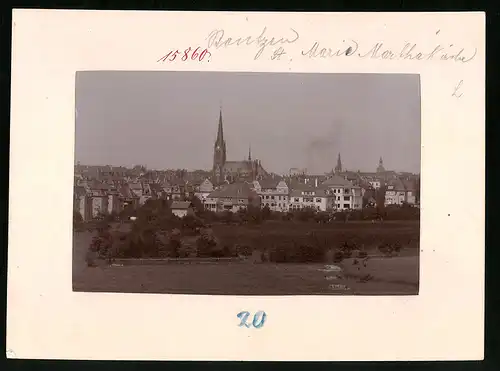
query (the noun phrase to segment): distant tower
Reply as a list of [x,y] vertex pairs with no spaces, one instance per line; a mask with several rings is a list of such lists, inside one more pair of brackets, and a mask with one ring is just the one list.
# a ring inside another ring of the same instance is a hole
[[385,172],[385,169],[383,165],[383,160],[381,156],[379,160],[379,166],[378,164],[377,171],[378,173],[383,172]]
[[252,161],[251,158],[251,145],[249,145],[249,146],[248,161]]
[[214,178],[217,183],[221,183],[224,179],[223,169],[226,162],[226,143],[223,136],[222,108],[220,108],[219,122],[218,127],[217,137],[214,145],[214,149],[213,172]]
[[340,152],[338,155],[337,164],[335,168],[335,173],[339,173],[342,172],[342,168],[341,157]]

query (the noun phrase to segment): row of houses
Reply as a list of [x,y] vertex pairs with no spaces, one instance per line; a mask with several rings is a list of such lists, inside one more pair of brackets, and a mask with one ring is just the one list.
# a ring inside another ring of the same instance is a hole
[[205,181],[203,185],[195,194],[201,200],[205,208],[217,212],[225,210],[236,211],[251,204],[267,207],[273,211],[284,212],[298,210],[305,208],[312,208],[319,211],[361,209],[363,204],[361,188],[340,177],[334,176],[319,184],[312,184],[289,181],[282,179],[271,179],[257,180],[250,183],[236,183],[230,184],[217,190],[213,190],[209,181]]
[[[303,179],[273,177],[266,179],[215,186],[208,177],[200,182],[192,182],[176,179],[161,183],[135,180],[127,182],[119,181],[102,181],[83,179],[75,179],[74,205],[76,210],[81,214],[84,220],[93,219],[103,214],[118,213],[128,206],[136,208],[143,204],[149,199],[167,199],[175,201],[189,200],[193,195],[200,199],[204,208],[215,212],[228,211],[236,212],[249,206],[267,207],[273,211],[284,212],[310,208],[320,211],[349,210],[361,209],[364,204],[374,204],[375,200],[372,195],[376,188],[369,184],[361,185],[345,176],[332,175],[324,177],[310,177]],[[388,205],[408,203],[417,205],[418,201],[415,182],[405,179],[396,178],[387,183],[384,203]],[[185,215],[186,204],[177,202],[171,205],[174,209],[179,204],[179,215]]]

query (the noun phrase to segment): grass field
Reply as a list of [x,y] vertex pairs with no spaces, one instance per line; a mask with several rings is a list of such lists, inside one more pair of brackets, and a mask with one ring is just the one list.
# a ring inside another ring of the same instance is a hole
[[253,248],[269,248],[274,245],[295,243],[318,244],[323,247],[336,248],[344,243],[355,244],[368,250],[377,248],[382,244],[386,243],[391,244],[398,243],[412,250],[418,255],[420,230],[419,221],[399,221],[378,223],[362,222],[320,224],[312,222],[295,222],[269,221],[261,225],[232,226],[225,224],[217,224],[211,225],[214,233],[222,243],[230,246],[235,244],[251,246]]
[[[419,250],[418,245],[419,227],[418,222],[396,222],[372,223],[362,222],[336,223],[329,225],[322,225],[314,223],[298,223],[292,227],[289,222],[268,222],[263,225],[239,227],[215,224],[211,227],[223,243],[248,243],[254,245],[262,244],[264,239],[268,241],[287,239],[291,241],[306,237],[307,233],[313,232],[317,237],[326,239],[328,244],[337,245],[346,240],[354,240],[365,245],[368,251],[375,252],[379,243],[397,239],[403,243],[403,249],[400,257],[386,258],[370,258],[365,266],[361,264],[353,264],[353,259],[348,259],[339,264],[343,271],[341,275],[326,264],[281,264],[223,263],[122,266],[124,267],[102,265],[94,268],[85,265],[85,254],[91,239],[91,234],[87,232],[76,233],[74,238],[73,279],[73,290],[78,291],[103,292],[155,293],[250,295],[418,295],[419,269]],[[368,281],[362,283],[359,279],[369,277]]]

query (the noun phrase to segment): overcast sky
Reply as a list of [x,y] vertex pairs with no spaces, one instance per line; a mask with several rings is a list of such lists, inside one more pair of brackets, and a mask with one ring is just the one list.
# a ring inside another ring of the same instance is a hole
[[338,153],[341,153],[343,167],[349,170],[375,171],[381,155],[388,170],[420,172],[420,84],[418,75],[384,74],[323,74],[192,72],[101,72],[78,72],[76,80],[76,160],[87,165],[120,165],[129,166],[141,164],[153,169],[181,168],[192,169],[211,169],[221,101],[228,160],[242,160],[248,156],[248,148],[251,143],[253,158],[259,158],[266,170],[278,173],[287,173],[291,167],[307,168],[309,174],[321,174],[335,167]]

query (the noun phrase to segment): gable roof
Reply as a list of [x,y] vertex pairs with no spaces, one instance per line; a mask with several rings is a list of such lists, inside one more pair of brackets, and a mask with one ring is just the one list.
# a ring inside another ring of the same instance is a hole
[[405,191],[406,189],[404,184],[402,180],[398,178],[393,180],[387,185],[392,186],[392,189],[390,190],[397,191]]
[[157,192],[163,192],[163,188],[160,184],[156,183],[150,183],[149,186],[152,191]]
[[125,198],[137,198],[137,197],[131,190],[128,184],[126,184],[120,188],[119,191],[120,195]]
[[170,208],[174,210],[184,210],[188,209],[192,205],[190,201],[172,201]]
[[260,184],[261,189],[272,189],[276,188],[279,183],[281,180],[282,179],[270,178],[266,178],[264,179],[258,180],[259,186]]
[[224,170],[229,172],[232,173],[237,173],[243,171],[252,171],[252,162],[248,161],[226,161],[224,165]]
[[417,187],[416,186],[416,182],[408,180],[402,180],[402,182],[404,186],[407,191],[416,191]]
[[209,198],[248,198],[257,194],[253,191],[252,191],[249,184],[245,182],[246,183],[234,183],[224,186],[220,189],[213,192],[208,195]]
[[334,175],[322,183],[321,185],[326,186],[351,186],[352,188],[353,184],[351,182],[337,175]]
[[74,188],[74,192],[75,196],[80,197],[82,197],[86,195],[87,193],[85,187],[81,186],[75,186]]

